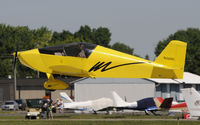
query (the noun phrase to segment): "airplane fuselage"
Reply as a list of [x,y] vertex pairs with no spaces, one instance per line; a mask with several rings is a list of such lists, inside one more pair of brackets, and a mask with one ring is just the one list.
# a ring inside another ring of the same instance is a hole
[[[173,68],[147,60],[117,51],[97,45],[89,44],[84,43],[84,49],[80,50],[80,43],[72,43],[71,45],[69,44],[64,45],[55,47],[50,47],[28,50],[29,51],[18,52],[18,57],[23,64],[33,69],[43,72],[51,74],[57,74],[73,76],[86,77],[93,77],[116,78],[177,78],[176,73]],[[84,56],[80,56],[80,51],[84,51]],[[180,69],[181,72],[184,69]]]

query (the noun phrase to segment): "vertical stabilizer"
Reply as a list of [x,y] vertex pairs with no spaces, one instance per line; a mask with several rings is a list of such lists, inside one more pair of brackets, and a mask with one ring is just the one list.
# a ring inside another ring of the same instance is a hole
[[170,108],[172,104],[173,98],[165,98],[167,99],[163,99],[165,100],[161,103],[160,108],[165,109],[169,109]]
[[174,70],[175,76],[180,79],[181,78],[183,77],[184,67],[185,63],[185,59],[186,53],[187,43],[180,41],[176,40],[172,40],[161,53],[156,59],[155,62],[159,64],[161,64],[170,68]]
[[125,106],[128,104],[114,91],[113,90],[112,94],[114,101],[114,105],[118,107]]
[[60,92],[60,95],[62,99],[67,101],[71,103],[72,102],[73,102],[69,96],[64,92]]
[[190,116],[195,117],[200,116],[200,94],[193,88],[184,88],[186,89],[181,89],[183,96],[185,99],[188,109],[190,113]]

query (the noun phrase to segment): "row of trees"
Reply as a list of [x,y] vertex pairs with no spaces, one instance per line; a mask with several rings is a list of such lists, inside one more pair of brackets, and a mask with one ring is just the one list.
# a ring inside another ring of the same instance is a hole
[[[13,75],[13,58],[12,54],[16,49],[18,41],[19,43],[19,49],[20,51],[43,47],[56,45],[60,44],[64,44],[70,42],[85,42],[92,43],[100,45],[121,51],[129,54],[133,54],[133,49],[126,45],[122,43],[118,42],[112,45],[110,45],[111,38],[111,34],[108,28],[103,27],[95,28],[92,29],[88,26],[81,26],[80,28],[77,32],[73,33],[69,31],[64,30],[61,32],[54,32],[50,31],[47,27],[43,27],[36,29],[30,29],[26,26],[19,26],[15,27],[10,25],[0,24],[0,73],[0,77],[8,77],[8,75]],[[30,76],[35,77],[37,76],[37,72],[30,69],[22,65],[18,62],[17,63],[17,76],[19,77],[23,77]]]

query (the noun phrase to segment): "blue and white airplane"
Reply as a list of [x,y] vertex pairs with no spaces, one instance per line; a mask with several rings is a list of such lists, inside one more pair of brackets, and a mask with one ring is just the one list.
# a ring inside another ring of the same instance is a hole
[[155,111],[162,110],[169,110],[172,104],[173,98],[168,98],[164,99],[161,97],[150,97],[146,98],[133,102],[125,102],[117,93],[113,91],[112,94],[112,95],[114,99],[114,106],[117,110],[121,110],[125,109],[130,110],[136,110],[145,111],[146,114],[149,114],[149,111],[156,115],[155,112]]

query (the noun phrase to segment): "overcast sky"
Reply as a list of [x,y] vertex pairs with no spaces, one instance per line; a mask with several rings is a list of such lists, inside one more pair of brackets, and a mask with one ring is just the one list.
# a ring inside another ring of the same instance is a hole
[[148,53],[153,60],[154,56],[154,50],[158,42],[159,41],[164,39],[178,30],[182,29],[186,29],[189,27],[200,28],[200,0],[0,0],[0,23],[8,24],[15,26],[19,25],[22,26],[28,26],[31,28],[38,28],[42,26],[46,26],[53,31],[57,31],[68,30],[72,32],[77,31],[81,25],[88,25],[93,28],[97,28],[101,26],[109,28],[112,34],[112,38],[111,45],[115,42],[121,42],[126,44],[135,49],[135,53],[140,55],[144,57]]

